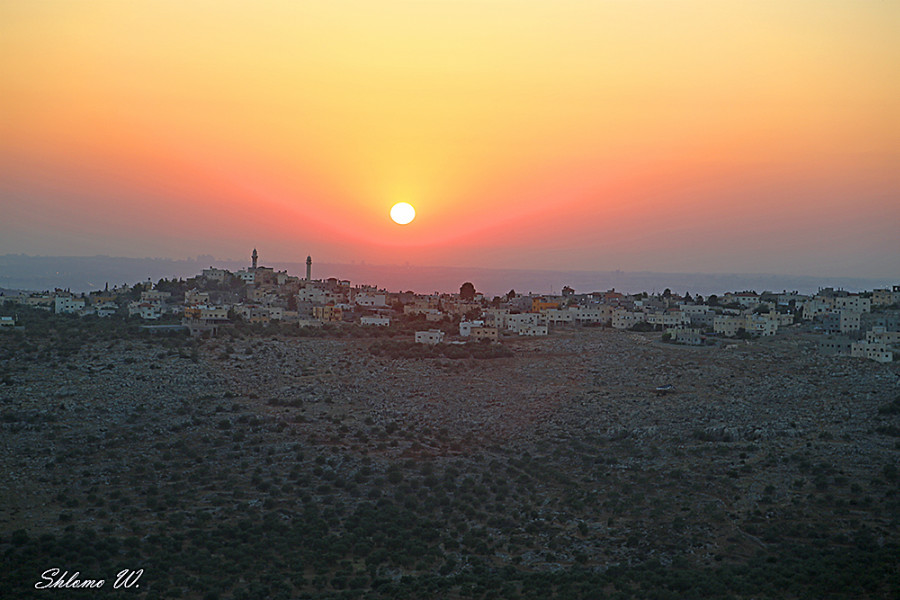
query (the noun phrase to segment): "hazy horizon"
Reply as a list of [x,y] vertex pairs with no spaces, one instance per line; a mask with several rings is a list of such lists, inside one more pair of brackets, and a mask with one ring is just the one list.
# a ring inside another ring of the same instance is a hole
[[[512,288],[521,293],[552,294],[568,284],[580,294],[614,288],[627,293],[663,291],[667,287],[678,293],[688,292],[705,294],[752,289],[759,291],[797,290],[801,293],[812,293],[823,287],[843,288],[849,291],[861,291],[900,283],[900,278],[818,277],[764,273],[670,273],[654,271],[551,269],[507,269],[429,265],[384,265],[363,261],[347,263],[319,262],[313,256],[313,279],[333,277],[350,280],[352,284],[378,285],[391,291],[412,291],[423,293],[457,291],[463,281],[472,281],[479,291],[489,296],[504,294]],[[191,278],[210,266],[235,271],[250,265],[249,257],[243,260],[219,259],[209,255],[180,259],[157,257],[115,257],[107,255],[81,256],[32,256],[21,254],[0,255],[0,288],[38,291],[59,288],[82,292],[100,289],[106,285],[133,284],[150,278],[154,282],[164,278]],[[303,277],[305,273],[305,258],[289,261],[268,261],[261,252],[259,265],[288,271],[292,275]]]

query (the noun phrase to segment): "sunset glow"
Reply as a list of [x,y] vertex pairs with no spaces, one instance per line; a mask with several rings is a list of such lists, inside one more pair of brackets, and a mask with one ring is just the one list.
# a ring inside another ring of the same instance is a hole
[[398,224],[403,225],[408,224],[414,220],[416,215],[414,207],[408,203],[402,202],[396,204],[391,208],[390,215],[393,221]]
[[[898,2],[673,2],[401,1],[273,2],[38,2],[13,0],[0,4],[0,253],[142,256],[244,256],[255,243],[271,258],[378,262],[511,267],[900,276],[900,50]],[[420,216],[403,234],[385,216],[384,199],[414,199]]]

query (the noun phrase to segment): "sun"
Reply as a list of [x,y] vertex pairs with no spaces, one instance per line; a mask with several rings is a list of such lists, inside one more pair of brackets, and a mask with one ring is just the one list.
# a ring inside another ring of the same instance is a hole
[[405,225],[413,221],[416,215],[414,207],[408,203],[404,202],[396,203],[391,209],[390,212],[391,219],[398,224]]

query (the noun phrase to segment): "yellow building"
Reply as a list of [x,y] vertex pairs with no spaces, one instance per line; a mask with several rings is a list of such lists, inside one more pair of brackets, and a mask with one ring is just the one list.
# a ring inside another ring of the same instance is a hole
[[540,312],[546,309],[555,309],[559,308],[559,302],[549,301],[545,298],[537,297],[532,299],[532,308],[531,312]]
[[328,305],[326,306],[317,306],[312,309],[314,318],[320,321],[329,322],[338,322],[342,320],[342,308]]

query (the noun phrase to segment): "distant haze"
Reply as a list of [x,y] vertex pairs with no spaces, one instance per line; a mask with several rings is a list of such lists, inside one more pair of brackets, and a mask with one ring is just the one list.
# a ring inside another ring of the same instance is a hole
[[[802,293],[810,293],[827,286],[858,291],[900,283],[891,279],[829,278],[759,274],[670,273],[609,271],[535,270],[374,265],[366,264],[320,264],[313,262],[313,279],[333,277],[350,280],[352,284],[378,285],[392,291],[413,291],[419,293],[456,292],[464,281],[471,281],[478,291],[490,296],[502,295],[513,289],[518,293],[560,293],[562,287],[568,285],[580,293],[616,289],[623,292],[662,292],[666,287],[677,293],[709,294],[752,289],[758,291],[796,290]],[[235,271],[249,266],[249,262],[223,261],[207,257],[181,260],[98,256],[86,257],[48,257],[17,255],[0,256],[0,288],[34,290],[70,289],[75,292],[86,292],[124,284],[132,285],[140,281],[192,277],[211,266]],[[261,260],[259,266],[269,266],[301,277],[305,276],[305,262],[274,262],[269,264]]]

